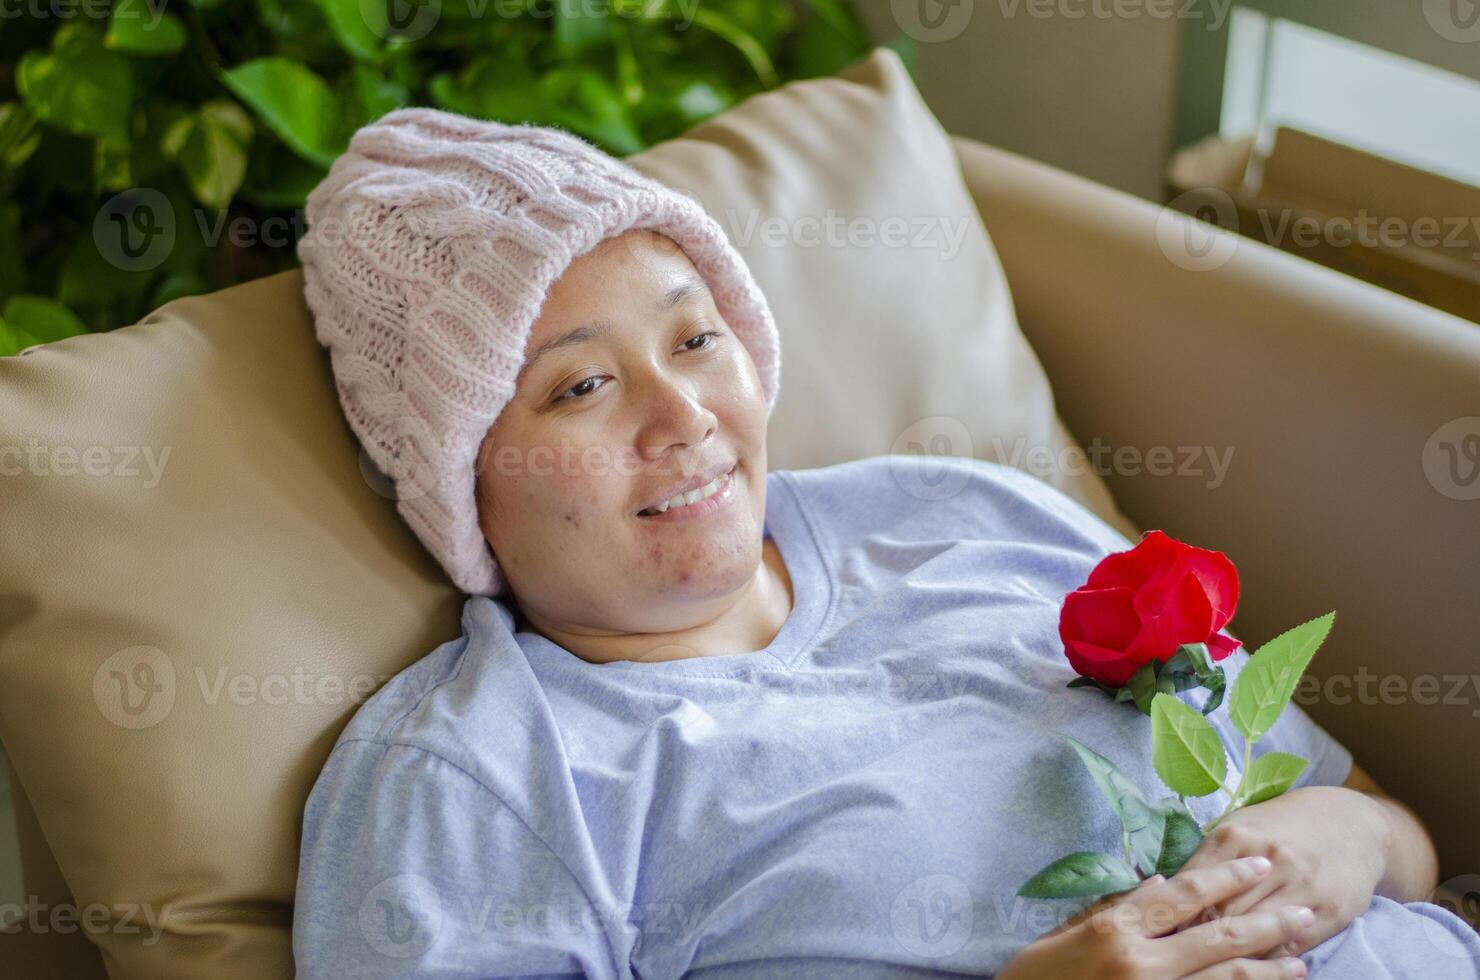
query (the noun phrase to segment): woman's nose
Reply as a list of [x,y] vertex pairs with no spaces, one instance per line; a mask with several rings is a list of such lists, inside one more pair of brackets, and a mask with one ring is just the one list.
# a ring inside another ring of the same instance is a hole
[[699,389],[692,381],[683,378],[662,376],[652,378],[645,387],[640,410],[644,414],[641,433],[642,450],[656,457],[674,445],[696,446],[704,442],[717,429],[717,417],[703,404]]

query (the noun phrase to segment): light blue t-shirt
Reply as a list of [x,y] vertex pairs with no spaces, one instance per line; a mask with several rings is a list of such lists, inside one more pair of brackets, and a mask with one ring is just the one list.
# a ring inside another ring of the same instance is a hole
[[[1056,631],[1061,602],[1103,556],[1133,543],[1047,483],[1004,465],[967,460],[889,455],[816,469],[768,473],[765,531],[778,545],[791,577],[795,607],[772,643],[761,651],[671,661],[591,664],[532,632],[515,632],[510,610],[486,596],[466,600],[462,637],[444,644],[397,676],[363,705],[340,737],[306,804],[294,926],[296,967],[304,978],[572,976],[627,978],[914,977],[953,972],[988,976],[1083,903],[1017,899],[1016,888],[1048,862],[1072,850],[1121,851],[1120,826],[1062,734],[1067,732],[1107,756],[1157,799],[1168,794],[1152,770],[1148,719],[1092,690],[1076,689]],[[1480,942],[1457,917],[1436,905],[1376,900],[1354,924],[1304,956],[1314,972],[1334,978],[1473,977],[1480,973]],[[1255,751],[1291,751],[1312,761],[1299,784],[1341,785],[1352,756],[1293,704]],[[1237,781],[1243,745],[1220,708],[1212,717],[1230,750],[1230,779]],[[1189,801],[1204,822],[1222,808],[1221,794]],[[1248,656],[1243,649],[1224,662],[1232,681]],[[1205,690],[1179,695],[1199,707]]]

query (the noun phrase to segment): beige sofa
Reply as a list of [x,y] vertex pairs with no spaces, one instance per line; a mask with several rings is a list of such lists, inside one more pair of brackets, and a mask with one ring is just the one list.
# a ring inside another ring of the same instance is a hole
[[[1480,413],[1480,328],[1270,248],[1213,231],[1208,242],[1188,238],[1188,225],[1151,204],[968,139],[947,141],[1006,273],[1019,324],[1052,385],[1058,415],[1082,445],[1130,448],[1104,457],[1103,479],[1120,511],[1095,498],[1097,480],[1063,487],[1127,533],[1150,526],[1226,552],[1237,562],[1246,587],[1235,624],[1239,635],[1259,639],[1328,609],[1338,609],[1338,628],[1311,670],[1326,686],[1304,708],[1338,737],[1385,788],[1413,804],[1433,830],[1447,879],[1480,869],[1480,843],[1474,833],[1480,751],[1477,691],[1466,687],[1468,700],[1419,698],[1418,677],[1480,675],[1480,505],[1444,466],[1442,446]],[[15,758],[26,890],[48,905],[67,901],[79,880],[96,899],[109,879],[109,855],[78,851],[74,814],[94,801],[66,797],[40,770]],[[373,541],[396,561],[384,575],[385,618],[363,627],[386,632],[407,652],[425,652],[455,624],[457,603],[381,508]],[[204,926],[214,909],[175,922],[170,955],[230,976],[287,975],[279,952],[270,971],[245,953],[258,932],[285,929],[281,904],[229,895],[230,940]],[[66,931],[0,933],[0,972],[17,976],[103,976],[98,944],[108,947],[113,975],[147,975],[123,943]],[[281,313],[299,288],[295,272],[175,307],[181,318],[236,304],[243,320]],[[335,441],[303,466],[307,486],[282,489],[294,506],[333,508],[331,540],[368,521],[376,498],[319,501],[312,471],[341,466],[346,443]],[[190,882],[154,881],[155,894],[229,894],[213,867],[190,863],[181,841],[210,836],[207,830],[174,824],[160,842],[160,867],[184,868]],[[0,702],[0,733],[19,740],[23,725],[68,724],[63,695],[40,686],[31,706]],[[14,668],[2,645],[23,631],[37,606],[13,580],[0,578],[0,672]],[[255,784],[257,759],[245,751],[235,771],[203,773],[195,792],[234,799]],[[262,363],[281,371],[285,393],[326,380],[322,364],[304,355],[267,352]],[[1178,473],[1193,446],[1234,452],[1225,473]],[[321,759],[348,710],[336,710],[313,735],[313,752]],[[246,832],[238,846],[261,851],[263,867],[283,861],[280,845]],[[1363,673],[1396,681],[1369,684],[1376,700],[1339,683]],[[337,661],[361,656],[327,623]],[[155,334],[133,327],[116,344],[144,344]],[[412,607],[436,610],[427,623],[403,624]],[[901,83],[892,61],[882,67],[884,91]],[[295,793],[312,781],[311,763],[293,774]],[[1155,446],[1171,449],[1173,473],[1162,473]],[[124,770],[115,785],[149,779],[149,772]],[[326,388],[311,394],[317,411],[333,406]],[[283,563],[287,575],[314,557],[294,554]],[[134,744],[125,730],[114,734],[126,759]],[[263,871],[262,895],[283,893]],[[46,787],[33,812],[26,790]],[[237,351],[243,357],[262,354],[250,340]],[[291,821],[295,798],[275,802]],[[119,827],[120,849],[139,840]],[[136,585],[152,597],[150,575]]]

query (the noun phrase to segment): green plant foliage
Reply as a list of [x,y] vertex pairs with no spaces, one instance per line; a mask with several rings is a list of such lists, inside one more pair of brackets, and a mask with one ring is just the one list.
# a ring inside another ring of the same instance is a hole
[[1227,761],[1222,743],[1212,726],[1203,715],[1171,694],[1157,692],[1152,702],[1153,762],[1158,775],[1169,788],[1182,796],[1204,796],[1222,787],[1227,770]]
[[[0,357],[37,342],[134,323],[162,301],[220,288],[295,266],[303,201],[359,127],[400,106],[426,105],[488,119],[562,127],[621,157],[674,136],[752,95],[790,80],[835,73],[867,54],[872,46],[850,0],[420,0],[112,0],[54,15],[55,5],[26,5],[0,29],[0,310]],[[915,48],[903,34],[889,42],[913,72]],[[135,200],[144,212],[118,213]]]

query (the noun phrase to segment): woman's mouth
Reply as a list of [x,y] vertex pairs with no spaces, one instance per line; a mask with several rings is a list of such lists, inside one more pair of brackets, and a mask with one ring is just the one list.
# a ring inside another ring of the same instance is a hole
[[638,516],[647,520],[664,521],[687,519],[704,516],[716,512],[734,499],[734,482],[735,466],[731,469],[705,486],[684,494],[677,495],[656,508],[650,508],[639,512]]

